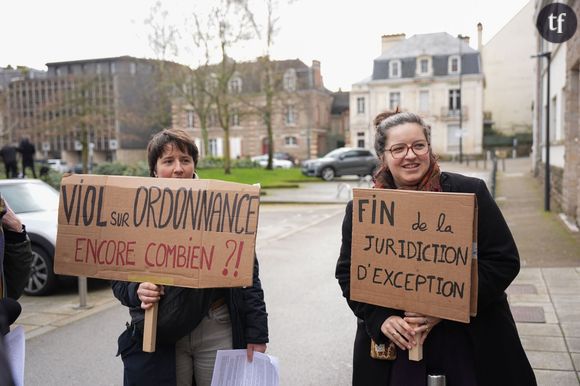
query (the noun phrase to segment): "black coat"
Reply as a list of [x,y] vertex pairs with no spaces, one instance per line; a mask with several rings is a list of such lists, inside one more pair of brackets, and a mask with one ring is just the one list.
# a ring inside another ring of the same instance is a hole
[[[234,348],[246,348],[247,343],[254,343],[259,344],[268,342],[268,332],[267,315],[261,283],[259,276],[259,266],[257,258],[255,258],[253,272],[253,286],[242,288],[232,288],[224,289],[232,325],[233,345]],[[137,290],[140,283],[131,282],[113,281],[112,286],[115,297],[117,297],[123,305],[129,307],[131,316],[133,322],[139,322],[143,320],[145,311],[140,308],[141,303],[137,295]],[[197,326],[191,326],[191,331]]]
[[[521,344],[509,307],[505,290],[517,275],[520,267],[518,251],[510,231],[501,213],[482,180],[446,172],[441,174],[441,185],[444,192],[476,193],[478,208],[478,313],[467,326],[468,335],[472,344],[478,386],[518,385],[525,386],[536,385],[534,374]],[[336,275],[343,293],[355,315],[359,318],[359,330],[365,329],[367,335],[378,342],[386,342],[387,338],[381,333],[380,326],[391,315],[402,315],[402,311],[354,301],[350,301],[350,279],[352,224],[352,202],[348,203],[342,227],[342,245],[336,269]],[[355,345],[354,364],[353,377],[353,384],[376,384],[377,378],[385,379],[385,372],[390,372],[390,362],[383,361],[379,364],[373,364],[374,360],[369,357],[369,349],[364,347],[359,331]],[[374,368],[375,373],[362,369]]]

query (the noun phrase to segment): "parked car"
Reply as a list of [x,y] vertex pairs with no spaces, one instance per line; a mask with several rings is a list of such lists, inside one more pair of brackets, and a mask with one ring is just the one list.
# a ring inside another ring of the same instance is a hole
[[304,161],[301,169],[303,174],[309,176],[314,176],[319,177],[327,181],[330,181],[339,176],[352,175],[365,176],[373,173],[379,163],[378,159],[368,150],[360,148],[352,148],[344,147],[333,150],[321,158]]
[[[287,169],[292,167],[293,165],[292,161],[281,159],[273,158],[273,167],[276,168],[280,168]],[[268,162],[268,155],[259,155],[261,156],[257,156],[251,157],[251,161],[258,163],[261,167],[266,167]]]
[[293,165],[298,165],[297,160],[295,157],[290,154],[286,152],[274,152],[273,156],[275,159],[284,160],[292,161]]
[[47,161],[47,165],[52,169],[58,172],[63,173],[67,172],[70,169],[65,161],[61,159],[48,159]]
[[58,191],[42,181],[31,179],[12,179],[8,180],[0,180],[0,193],[25,226],[31,242],[33,257],[30,278],[23,292],[29,295],[46,295],[57,285],[57,277],[54,272],[53,265],[57,231],[59,195]]

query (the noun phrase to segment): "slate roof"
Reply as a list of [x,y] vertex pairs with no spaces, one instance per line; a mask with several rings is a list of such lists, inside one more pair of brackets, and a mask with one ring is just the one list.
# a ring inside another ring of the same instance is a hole
[[448,75],[448,58],[452,55],[458,55],[461,47],[462,74],[476,74],[481,73],[480,59],[480,55],[478,51],[472,48],[465,42],[445,32],[437,33],[415,35],[407,39],[401,41],[395,44],[383,54],[375,59],[373,69],[372,80],[389,79],[389,62],[392,60],[401,60],[401,78],[412,78],[416,76],[416,58],[423,55],[432,56],[433,76],[443,76]]
[[331,109],[331,115],[338,115],[349,108],[349,97],[350,93],[348,92],[339,91],[332,93],[333,99]]

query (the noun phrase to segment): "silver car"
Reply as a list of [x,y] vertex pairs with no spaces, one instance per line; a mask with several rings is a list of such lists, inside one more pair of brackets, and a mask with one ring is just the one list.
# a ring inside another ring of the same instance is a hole
[[53,263],[57,232],[59,195],[58,191],[42,181],[31,179],[11,179],[7,180],[0,180],[0,193],[25,226],[31,242],[33,257],[30,278],[24,292],[30,295],[41,295],[48,294],[55,286],[57,278],[53,270]]
[[333,150],[321,158],[304,161],[302,165],[302,174],[309,176],[314,176],[319,177],[327,181],[330,181],[339,176],[352,175],[365,176],[373,173],[379,162],[377,158],[369,150],[360,148],[352,148],[344,147]]

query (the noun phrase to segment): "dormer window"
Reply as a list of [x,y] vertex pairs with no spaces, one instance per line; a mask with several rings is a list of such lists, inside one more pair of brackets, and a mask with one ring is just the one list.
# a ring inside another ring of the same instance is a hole
[[417,58],[416,67],[417,65],[416,74],[419,76],[427,76],[432,75],[432,70],[431,57],[426,56],[422,56]]
[[295,69],[291,68],[286,71],[283,78],[283,87],[285,91],[292,92],[296,90],[296,73]]
[[449,57],[448,62],[448,73],[451,74],[459,74],[461,70],[461,65],[460,56],[458,55],[453,55]]
[[391,60],[389,63],[389,78],[400,78],[401,76],[401,61],[399,60]]
[[241,93],[242,87],[242,81],[240,77],[238,76],[234,76],[229,82],[229,89],[230,93],[234,94],[238,94]]

